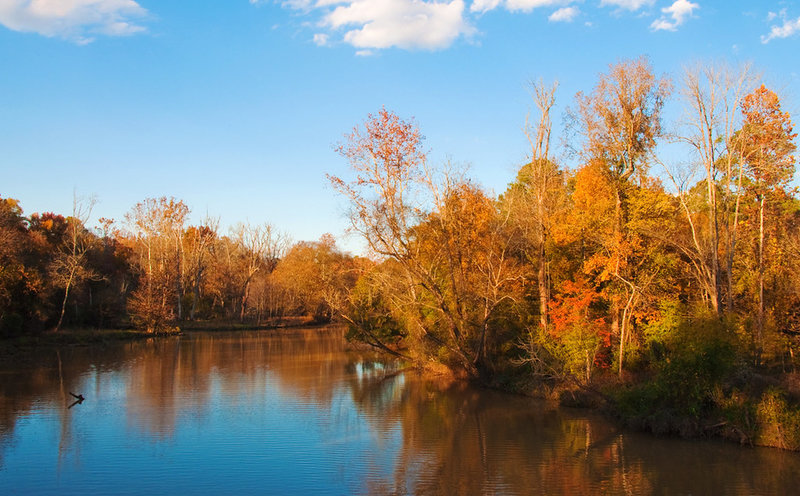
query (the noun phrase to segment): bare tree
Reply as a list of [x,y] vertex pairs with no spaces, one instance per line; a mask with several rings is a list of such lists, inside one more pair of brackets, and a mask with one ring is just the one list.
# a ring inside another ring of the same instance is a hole
[[88,279],[93,279],[97,277],[96,272],[87,267],[87,253],[90,248],[92,238],[85,225],[97,200],[93,197],[81,198],[74,192],[72,214],[67,220],[67,229],[66,236],[49,267],[49,272],[55,284],[64,287],[64,294],[57,323],[54,330],[59,331],[62,325],[66,307],[71,291],[75,286]]
[[240,298],[240,321],[244,321],[251,284],[254,276],[258,271],[264,271],[269,274],[274,270],[279,260],[287,250],[289,243],[289,237],[279,232],[271,225],[267,223],[260,225],[251,225],[241,223],[232,228],[231,235],[240,250],[240,259],[242,275]]
[[[548,326],[548,308],[550,297],[547,244],[553,216],[563,192],[563,178],[560,170],[551,160],[549,151],[552,126],[551,112],[555,102],[555,93],[558,86],[558,81],[548,85],[540,81],[530,83],[532,97],[537,110],[538,118],[536,125],[532,128],[528,117],[526,121],[525,132],[531,147],[530,162],[520,172],[518,179],[523,185],[521,199],[527,206],[528,213],[533,224],[533,232],[526,228],[529,240],[533,233],[536,255],[535,260],[537,265],[540,320],[540,325],[543,330]],[[530,225],[526,222],[520,222],[521,226]]]
[[[690,145],[705,173],[706,190],[707,224],[704,234],[696,224],[683,192],[679,192],[682,206],[692,230],[693,249],[685,253],[691,256],[702,286],[708,295],[713,311],[717,313],[721,311],[722,301],[721,265],[719,260],[721,229],[722,222],[726,242],[727,308],[731,312],[733,303],[733,290],[732,277],[741,190],[741,167],[735,134],[737,127],[737,110],[745,93],[754,83],[756,78],[748,64],[735,69],[725,64],[699,64],[685,69],[683,83],[680,93],[685,105],[684,132],[677,139]],[[722,201],[717,197],[722,185]]]

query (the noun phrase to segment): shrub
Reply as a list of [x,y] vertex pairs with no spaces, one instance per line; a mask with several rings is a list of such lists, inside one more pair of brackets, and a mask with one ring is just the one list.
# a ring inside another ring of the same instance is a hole
[[758,423],[758,433],[755,440],[758,444],[792,450],[800,450],[800,408],[787,402],[784,393],[774,388],[765,392],[757,406],[756,418]]

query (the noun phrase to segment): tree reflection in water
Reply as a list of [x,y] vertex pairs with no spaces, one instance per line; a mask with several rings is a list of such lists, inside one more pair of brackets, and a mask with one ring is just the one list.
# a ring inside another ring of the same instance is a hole
[[[120,471],[137,471],[131,463],[167,464],[166,477],[194,469],[193,478],[181,484],[244,490],[316,491],[321,493],[418,494],[786,494],[795,490],[800,463],[796,454],[716,443],[662,439],[620,431],[586,412],[560,409],[538,401],[454,383],[426,380],[370,353],[348,351],[340,328],[322,328],[292,331],[208,333],[130,343],[104,348],[69,348],[22,357],[0,367],[0,485],[22,492],[36,492],[14,473],[23,464],[34,464],[41,474],[42,492],[60,487],[58,473],[84,484],[83,489],[103,489],[119,480],[91,472],[100,452],[119,456]],[[85,402],[71,410],[69,391],[84,395]],[[54,451],[58,466],[47,466]],[[213,474],[220,486],[207,485]]]

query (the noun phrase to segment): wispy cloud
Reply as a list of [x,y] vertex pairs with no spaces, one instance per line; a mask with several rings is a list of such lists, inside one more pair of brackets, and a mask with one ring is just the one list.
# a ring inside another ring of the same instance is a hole
[[524,12],[528,13],[538,8],[565,6],[575,2],[577,0],[473,0],[469,11],[482,13],[500,7],[512,12]]
[[765,44],[770,42],[771,40],[779,38],[786,38],[794,36],[800,33],[800,17],[793,19],[788,18],[785,9],[782,9],[779,13],[769,12],[767,19],[768,22],[780,18],[783,24],[771,26],[769,33],[761,36],[761,42]]
[[49,37],[59,37],[83,44],[93,41],[96,35],[123,36],[145,31],[145,27],[138,23],[147,15],[147,11],[134,0],[0,0],[0,24],[12,30],[24,32],[33,32]]
[[600,5],[603,6],[607,6],[616,7],[632,11],[638,10],[646,6],[651,6],[654,2],[654,0],[601,0]]
[[564,7],[557,10],[551,14],[547,19],[551,22],[571,22],[580,14],[580,10],[576,7]]
[[[324,33],[316,33],[313,37],[313,41],[316,45],[321,46],[327,46],[329,43],[329,35]],[[255,0],[251,0],[251,2],[253,1]]]
[[690,17],[691,17],[695,9],[699,9],[699,4],[693,3],[687,0],[676,0],[671,6],[661,9],[663,15],[652,23],[651,27],[654,31],[663,30],[674,31]]

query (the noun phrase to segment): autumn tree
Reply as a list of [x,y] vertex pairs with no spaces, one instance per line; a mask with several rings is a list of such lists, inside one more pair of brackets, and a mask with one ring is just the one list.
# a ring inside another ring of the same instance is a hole
[[662,134],[661,111],[670,89],[669,80],[655,76],[646,57],[633,60],[626,60],[610,66],[608,74],[602,74],[592,93],[587,95],[580,93],[576,96],[577,109],[573,113],[573,124],[582,138],[581,156],[585,162],[599,168],[607,178],[613,196],[614,208],[612,230],[604,246],[610,281],[613,291],[611,297],[611,322],[613,332],[619,336],[619,371],[621,375],[624,358],[625,343],[629,339],[627,326],[621,315],[624,306],[633,301],[631,293],[635,287],[629,263],[629,231],[626,226],[628,218],[628,199],[634,175],[644,176],[657,140]]
[[[437,353],[450,365],[475,377],[491,363],[486,354],[494,339],[493,318],[501,303],[508,299],[508,285],[516,278],[512,274],[507,238],[507,216],[498,217],[495,205],[477,188],[455,174],[439,175],[427,167],[421,133],[416,125],[382,108],[378,114],[369,116],[362,127],[357,127],[337,149],[350,163],[356,177],[349,182],[335,176],[329,176],[334,187],[350,201],[352,226],[366,241],[373,253],[396,262],[405,280],[406,321],[410,342],[414,344],[419,359],[425,359],[432,353]],[[467,239],[476,242],[469,246]]]
[[218,235],[218,219],[207,218],[200,226],[189,226],[183,236],[184,250],[189,282],[192,292],[191,306],[189,312],[189,319],[194,320],[197,314],[204,280],[211,265],[213,251]]
[[551,304],[552,322],[547,332],[557,341],[558,345],[554,354],[558,356],[564,364],[565,372],[587,383],[591,381],[592,371],[598,363],[602,364],[601,351],[610,345],[610,336],[608,326],[605,320],[597,309],[596,304],[600,296],[588,283],[585,278],[578,277],[576,281],[565,281],[560,289],[559,293]]
[[[375,255],[395,261],[402,270],[402,277],[411,281],[419,268],[414,261],[412,247],[413,233],[410,228],[423,218],[423,206],[419,199],[422,180],[426,172],[426,153],[423,147],[423,138],[415,123],[402,120],[395,114],[383,108],[375,115],[369,114],[362,127],[357,126],[336,149],[347,160],[356,176],[349,182],[336,176],[328,176],[334,188],[350,202],[350,218],[352,230],[361,236]],[[412,295],[415,288],[413,283],[407,286]],[[417,329],[413,329],[417,335],[422,333]],[[378,342],[379,346],[386,347],[384,343]]]
[[299,242],[293,245],[279,262],[274,274],[277,283],[294,294],[305,312],[317,321],[329,321],[338,317],[345,309],[350,291],[354,286],[361,273],[361,269],[353,257],[341,251],[336,245],[335,239],[327,233],[318,242]]
[[741,196],[741,181],[739,153],[739,142],[736,138],[737,111],[745,92],[755,78],[748,65],[735,69],[723,64],[699,64],[685,70],[680,93],[685,106],[683,132],[678,136],[679,140],[689,145],[705,175],[705,196],[702,210],[694,209],[686,190],[693,176],[691,172],[682,177],[668,169],[668,173],[678,191],[678,197],[690,231],[689,242],[677,245],[691,261],[696,278],[706,294],[713,312],[720,313],[722,304],[722,284],[720,256],[720,238],[725,238],[727,289],[727,308],[730,313],[733,308],[733,264],[736,251],[738,219]]
[[539,314],[539,325],[542,330],[547,329],[550,296],[549,247],[552,227],[558,213],[564,209],[566,193],[563,173],[550,155],[550,138],[552,130],[552,121],[551,114],[555,101],[556,82],[550,86],[540,83],[531,83],[531,91],[537,113],[533,125],[528,118],[524,130],[530,144],[530,159],[518,172],[516,181],[510,185],[503,197],[504,208],[511,212],[513,224],[520,229],[525,244],[521,248],[527,260],[536,265]]
[[0,198],[0,334],[7,335],[17,334],[22,331],[33,305],[33,285],[28,283],[32,276],[25,266],[24,254],[29,244],[29,239],[23,212],[18,200],[11,198]]
[[181,313],[183,252],[181,244],[186,218],[190,210],[182,201],[171,198],[162,197],[158,199],[150,198],[136,204],[126,216],[134,238],[138,265],[142,273],[139,287],[132,295],[129,305],[133,320],[139,325],[152,332],[157,332],[163,329],[168,322],[180,317]]
[[415,228],[417,239],[415,246],[417,258],[427,270],[421,298],[429,297],[439,310],[437,314],[441,322],[426,322],[427,333],[444,343],[453,343],[446,347],[454,354],[455,364],[468,358],[477,373],[489,374],[496,365],[495,361],[500,343],[505,340],[512,341],[505,332],[514,327],[506,320],[509,312],[503,311],[522,297],[524,269],[513,254],[515,232],[510,221],[510,214],[501,210],[479,187],[467,181],[457,179],[452,181],[446,180],[429,219]]
[[757,273],[758,314],[756,325],[757,361],[763,345],[765,312],[764,293],[765,250],[765,224],[771,220],[765,218],[768,201],[774,201],[777,194],[785,189],[795,172],[795,159],[793,154],[796,149],[794,140],[797,135],[794,131],[789,114],[781,109],[780,101],[777,95],[763,85],[744,97],[741,106],[744,121],[741,132],[746,173],[751,182],[750,187],[758,206],[758,236]]
[[260,270],[269,275],[274,271],[279,260],[286,251],[288,243],[288,237],[278,231],[271,225],[267,223],[260,225],[252,225],[240,223],[231,229],[232,239],[237,249],[236,259],[238,260],[238,278],[240,289],[240,321],[244,321],[247,310],[247,303],[253,278]]

